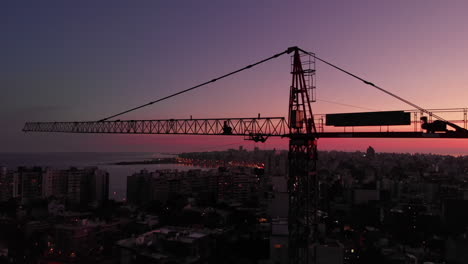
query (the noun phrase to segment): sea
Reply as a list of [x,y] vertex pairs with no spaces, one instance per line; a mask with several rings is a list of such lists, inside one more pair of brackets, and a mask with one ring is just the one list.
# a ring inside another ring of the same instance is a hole
[[168,169],[184,171],[192,169],[206,169],[198,167],[179,164],[154,164],[132,165],[114,165],[114,163],[125,161],[142,161],[156,158],[173,157],[174,155],[169,154],[142,152],[144,153],[114,153],[103,153],[83,152],[73,153],[67,152],[63,153],[57,152],[52,152],[48,153],[0,153],[0,165],[13,170],[20,166],[33,167],[31,166],[48,167],[58,169],[64,169],[72,167],[81,168],[91,166],[95,166],[109,173],[109,198],[118,201],[123,201],[126,197],[126,181],[127,177],[144,169],[151,171]]

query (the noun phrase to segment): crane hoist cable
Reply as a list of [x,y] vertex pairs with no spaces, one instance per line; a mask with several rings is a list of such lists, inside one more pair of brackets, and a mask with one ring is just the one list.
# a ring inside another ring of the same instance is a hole
[[218,80],[222,79],[248,69],[278,57],[285,54],[288,54],[294,51],[298,47],[291,47],[286,50],[270,57],[257,62],[237,70],[226,74],[208,81],[192,87],[178,92],[164,97],[150,102],[130,109],[124,111],[110,116],[102,119],[97,122],[105,121],[110,119],[124,114],[153,104],[170,98],[187,92],[201,87],[217,81]]
[[439,116],[407,100],[397,95],[378,86],[373,83],[366,80],[341,68],[325,60],[318,57],[313,53],[305,51],[301,49],[299,50],[303,52],[312,56],[316,59],[338,70],[359,80],[366,84],[375,88],[401,101],[435,118],[448,123],[451,123]]

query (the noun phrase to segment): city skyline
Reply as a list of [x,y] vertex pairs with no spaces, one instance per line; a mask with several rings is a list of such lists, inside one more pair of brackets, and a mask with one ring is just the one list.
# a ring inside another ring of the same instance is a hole
[[[290,236],[290,211],[288,186],[289,156],[287,151],[276,152],[259,150],[250,151],[241,148],[218,152],[186,153],[170,159],[142,163],[142,155],[133,154],[133,161],[108,164],[105,160],[128,160],[132,154],[94,154],[93,160],[87,155],[65,157],[69,164],[85,157],[100,167],[91,166],[59,168],[0,166],[0,201],[2,220],[0,227],[0,260],[14,263],[158,263],[161,259],[181,264],[200,259],[207,263],[300,263],[292,261],[289,249],[294,248]],[[364,152],[322,152],[318,161],[317,173],[320,179],[320,189],[317,202],[320,210],[318,234],[321,240],[316,244],[318,263],[350,264],[427,262],[436,263],[463,263],[466,258],[468,192],[467,183],[467,157],[451,157],[435,155],[386,154],[377,152],[371,146]],[[124,174],[117,175],[111,164],[129,168]],[[115,190],[122,190],[125,196],[117,199]],[[50,153],[48,160],[54,160],[54,154]]]
[[[337,1],[324,3],[295,2],[287,5],[281,1],[224,3],[205,1],[202,5],[170,3],[140,2],[137,7],[127,2],[100,2],[56,3],[46,6],[42,3],[4,3],[1,13],[8,22],[1,26],[8,39],[0,45],[3,58],[1,82],[6,89],[0,103],[3,129],[0,135],[3,152],[27,151],[197,151],[212,146],[215,150],[229,144],[254,146],[241,138],[186,136],[71,135],[22,133],[21,128],[25,121],[58,121],[95,120],[187,88],[297,45],[355,73],[425,108],[466,107],[468,77],[463,75],[468,55],[461,52],[468,41],[462,33],[467,19],[464,14],[466,3],[453,1],[449,5],[435,1],[391,1],[359,1],[351,4]],[[289,58],[283,57],[268,64],[185,95],[124,116],[121,119],[205,118],[224,117],[280,116],[287,116],[288,92],[291,80]],[[352,112],[405,109],[409,107],[318,62],[317,67],[317,92],[319,101],[313,104],[315,113]],[[450,154],[467,154],[465,140],[319,139],[319,150],[362,150],[371,144],[380,152],[416,152]],[[266,144],[257,144],[261,149],[287,148],[287,141],[269,139]],[[332,101],[357,107],[326,103]]]

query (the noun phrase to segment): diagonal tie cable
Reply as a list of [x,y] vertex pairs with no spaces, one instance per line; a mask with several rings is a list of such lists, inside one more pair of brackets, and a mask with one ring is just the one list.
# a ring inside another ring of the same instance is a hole
[[136,110],[153,104],[190,91],[201,87],[217,81],[218,80],[222,79],[253,67],[288,53],[288,54],[294,51],[298,47],[291,47],[286,50],[280,53],[274,55],[270,57],[257,62],[232,72],[226,74],[208,81],[192,87],[178,92],[164,97],[150,102],[130,109],[124,111],[110,116],[102,119],[97,122],[105,121],[118,116],[131,112]]
[[373,83],[366,80],[339,67],[318,57],[313,53],[305,51],[301,49],[300,49],[302,52],[308,54],[312,56],[316,59],[338,70],[359,80],[366,84],[375,88],[401,101],[421,111],[442,121],[449,123],[451,123],[437,115],[432,113],[425,109],[399,96],[378,86]]

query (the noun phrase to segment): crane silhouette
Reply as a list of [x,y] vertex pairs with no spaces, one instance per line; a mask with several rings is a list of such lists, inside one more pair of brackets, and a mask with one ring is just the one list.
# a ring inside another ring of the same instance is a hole
[[[288,175],[289,214],[288,218],[289,240],[289,263],[311,263],[310,246],[318,241],[318,218],[319,182],[316,165],[317,161],[317,139],[322,138],[468,138],[466,109],[464,109],[464,128],[442,118],[434,113],[404,99],[384,89],[318,57],[313,53],[303,50],[298,47],[290,47],[284,51],[256,63],[187,89],[96,121],[64,122],[27,122],[23,128],[24,132],[98,133],[123,134],[165,134],[241,136],[245,139],[263,143],[270,137],[289,138]],[[292,82],[290,88],[288,117],[264,117],[234,118],[195,119],[133,120],[110,120],[119,116],[196,89],[279,57],[289,53],[293,59],[291,68]],[[350,76],[415,108],[413,111],[402,111],[338,114],[326,115],[326,124],[323,123],[323,118],[318,119],[314,116],[311,103],[315,102],[315,61],[320,61]],[[324,126],[341,127],[381,126],[403,125],[410,126],[414,124],[413,131],[341,131],[325,132]],[[416,120],[419,114],[422,119],[421,128],[417,128],[418,120],[410,121],[411,113]],[[446,130],[447,125],[456,130]],[[429,122],[435,117],[438,122]]]

